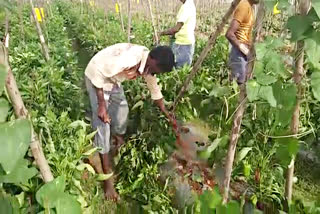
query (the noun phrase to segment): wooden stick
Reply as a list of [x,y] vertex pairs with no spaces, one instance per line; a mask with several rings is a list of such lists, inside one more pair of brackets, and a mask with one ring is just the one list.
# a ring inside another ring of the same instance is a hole
[[[295,53],[296,58],[294,68],[295,66],[295,71],[293,75],[293,79],[297,87],[296,103],[292,118],[291,125],[291,130],[292,134],[297,135],[299,132],[300,107],[301,101],[302,103],[303,90],[303,86],[301,83],[302,80],[305,75],[305,72],[303,67],[304,63],[304,41],[298,41],[297,44],[296,55]],[[292,200],[293,184],[294,171],[295,157],[292,157],[290,164],[289,164],[286,177],[285,196],[289,204],[290,204]],[[301,1],[301,0],[299,2],[299,9],[301,14],[306,16],[310,8],[311,3],[310,0],[305,0]]]
[[[5,56],[0,58],[0,64],[6,65],[8,72],[6,79],[6,88],[10,99],[13,106],[14,112],[18,119],[30,119],[30,115],[28,113],[27,109],[26,109],[17,86],[16,81],[9,65],[8,59],[8,55],[5,47],[0,42],[0,56]],[[44,182],[49,182],[53,180],[53,176],[47,161],[45,157],[37,135],[32,126],[32,135],[31,142],[30,146],[32,154],[39,169]]]
[[127,0],[128,4],[128,24],[127,29],[128,39],[128,43],[130,43],[131,37],[130,39],[131,33],[131,0]]
[[125,32],[124,25],[124,23],[122,13],[122,8],[120,4],[119,0],[116,1],[116,2],[118,5],[119,10],[119,14],[120,18],[122,31]]
[[[246,109],[247,98],[246,89],[246,84],[242,84],[240,87],[240,93],[238,102],[239,106],[234,116],[230,137],[230,141],[228,149],[227,157],[225,167],[225,171],[223,185],[223,204],[227,203],[229,195],[230,183],[233,163],[234,161],[235,152],[237,144],[240,134],[240,130],[243,116]],[[252,47],[251,46],[250,55],[254,57],[249,57],[254,59],[255,53],[254,49],[254,45],[256,41],[260,31],[262,27],[262,23],[264,15],[264,4],[262,1],[259,6],[257,18],[254,29],[255,29],[255,34]],[[248,79],[251,79],[254,65],[254,60],[251,60],[248,66],[247,75]]]
[[211,34],[208,41],[206,46],[202,51],[198,59],[194,65],[192,70],[186,79],[177,97],[174,102],[172,111],[174,112],[179,101],[181,99],[185,92],[188,88],[191,81],[199,70],[200,70],[202,64],[204,60],[215,45],[218,37],[221,33],[223,31],[224,27],[236,8],[237,5],[239,4],[240,0],[234,0],[232,4],[227,12],[224,16],[221,22],[217,27],[216,31]]
[[37,19],[36,15],[34,11],[34,6],[32,0],[29,0],[31,7],[31,11],[33,18],[35,22],[36,28],[40,41],[44,57],[47,62],[50,59],[48,46],[47,45],[45,41],[45,39],[43,35],[41,27]]
[[156,25],[155,23],[153,14],[152,9],[151,1],[149,0],[148,1],[148,5],[149,11],[151,18],[153,28],[154,32],[154,36],[156,41],[155,40],[157,46],[159,43],[158,33],[157,30]]

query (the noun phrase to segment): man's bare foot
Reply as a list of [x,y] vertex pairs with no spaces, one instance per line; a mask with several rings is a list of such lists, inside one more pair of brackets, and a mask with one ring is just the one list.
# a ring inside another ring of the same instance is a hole
[[113,181],[111,180],[108,180],[104,181],[104,189],[105,199],[111,201],[117,202],[119,200],[119,196],[116,191],[113,185]]

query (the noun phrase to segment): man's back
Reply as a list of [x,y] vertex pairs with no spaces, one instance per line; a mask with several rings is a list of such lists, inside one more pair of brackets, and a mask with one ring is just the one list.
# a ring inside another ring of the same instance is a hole
[[174,41],[178,44],[185,45],[194,44],[195,40],[194,32],[196,25],[196,8],[194,4],[193,0],[186,0],[186,1],[181,7],[178,13],[177,18],[177,22],[181,22],[184,23],[180,31],[175,34],[176,41]]
[[254,20],[254,16],[252,7],[248,0],[242,0],[237,7],[234,13],[233,19],[237,20],[238,21],[240,25],[238,30],[237,30],[235,34],[238,40],[241,42],[245,44],[250,45],[251,41],[252,27],[253,29]]

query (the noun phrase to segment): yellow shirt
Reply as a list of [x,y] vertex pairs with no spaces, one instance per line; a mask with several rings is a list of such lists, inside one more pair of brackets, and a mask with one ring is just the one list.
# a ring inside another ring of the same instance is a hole
[[126,43],[119,43],[106,48],[97,53],[90,61],[85,71],[85,75],[91,82],[96,88],[101,88],[105,91],[112,91],[115,84],[120,86],[122,82],[129,79],[126,73],[125,73],[127,69],[139,64],[138,72],[142,75],[151,94],[151,98],[154,100],[158,100],[163,97],[159,86],[157,83],[157,79],[155,76],[148,74],[143,74],[146,62],[149,54],[149,50],[143,46]]
[[242,43],[250,45],[251,43],[251,38],[252,30],[254,22],[254,14],[253,9],[251,5],[248,1],[249,0],[242,0],[238,5],[234,13],[233,18],[233,19],[238,21],[240,25],[238,30],[237,30],[235,34],[238,40]]
[[190,45],[195,43],[195,37],[194,33],[196,25],[196,8],[194,4],[193,0],[186,0],[186,1],[181,7],[178,13],[177,18],[177,23],[180,22],[184,23],[181,29],[175,35],[176,40],[175,42],[176,44],[185,45]]

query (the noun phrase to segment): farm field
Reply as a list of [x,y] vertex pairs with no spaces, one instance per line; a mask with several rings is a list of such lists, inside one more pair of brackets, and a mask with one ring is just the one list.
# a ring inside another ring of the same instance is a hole
[[[231,6],[231,2],[194,0],[197,8],[196,42],[193,64],[158,77],[167,108],[175,114],[182,137],[191,147],[192,160],[185,158],[185,151],[180,147],[176,135],[167,119],[150,99],[150,94],[142,78],[132,81],[125,81],[123,85],[130,111],[125,141],[115,158],[113,174],[99,174],[88,161],[98,150],[92,145],[96,133],[91,127],[91,110],[84,78],[84,71],[89,61],[97,52],[113,44],[128,42],[145,46],[151,50],[154,46],[154,31],[162,31],[174,25],[181,1],[165,0],[125,0],[105,1],[77,0],[26,1],[0,0],[0,43],[0,214],[33,213],[88,213],[245,213],[320,213],[320,33],[320,4],[316,1],[301,0],[289,1],[262,0],[257,8],[254,51],[254,58],[250,62],[252,72],[247,83],[239,86],[235,81],[230,81],[230,69],[228,65],[230,45],[225,35],[231,17],[215,40],[214,34]],[[115,181],[115,188],[121,198],[117,203],[105,200],[102,182],[112,177]],[[178,95],[192,72],[196,72],[182,97]],[[170,45],[170,37],[160,37],[160,45]],[[230,179],[226,186],[227,169],[230,169]],[[235,142],[235,154],[230,153]],[[275,15],[275,4],[280,13]]]

